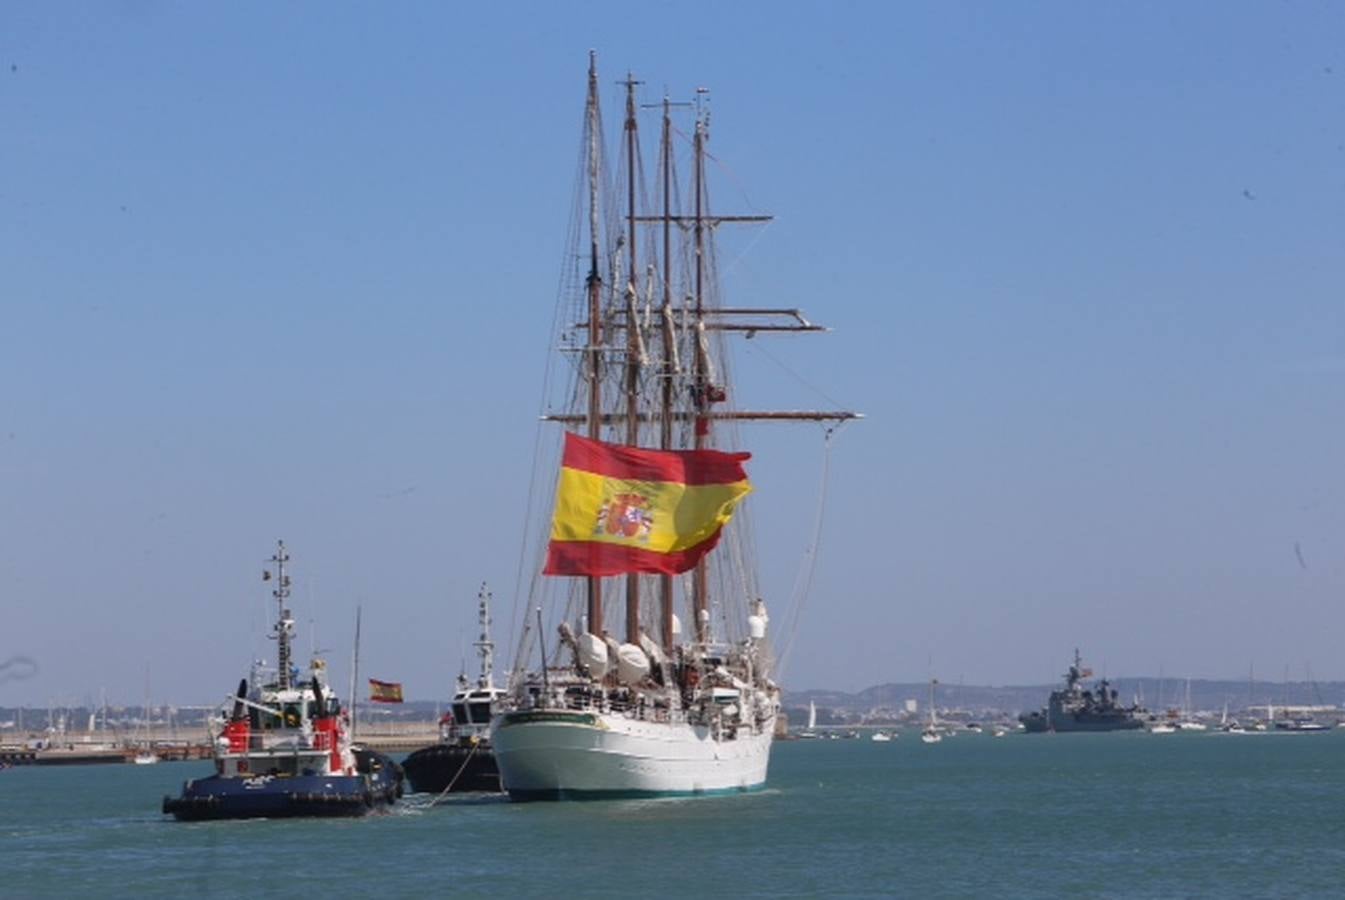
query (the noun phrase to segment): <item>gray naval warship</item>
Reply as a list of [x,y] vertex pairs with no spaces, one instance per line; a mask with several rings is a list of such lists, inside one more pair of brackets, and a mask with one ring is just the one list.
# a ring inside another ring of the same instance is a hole
[[1052,691],[1046,708],[1018,716],[1028,733],[1131,730],[1143,728],[1145,712],[1138,704],[1127,707],[1118,704],[1117,693],[1105,678],[1100,680],[1095,691],[1082,687],[1083,680],[1092,676],[1092,670],[1083,667],[1079,652],[1076,648],[1073,662],[1065,676],[1065,689]]

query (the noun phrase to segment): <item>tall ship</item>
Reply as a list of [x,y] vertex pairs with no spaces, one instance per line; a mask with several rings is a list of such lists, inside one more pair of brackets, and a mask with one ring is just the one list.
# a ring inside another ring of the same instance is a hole
[[273,593],[279,614],[271,636],[277,643],[277,662],[274,669],[258,661],[227,702],[222,716],[212,722],[214,773],[185,782],[179,797],[163,797],[162,810],[180,820],[275,818],[306,816],[358,816],[393,803],[403,793],[401,768],[385,755],[352,745],[349,719],[328,680],[325,661],[315,656],[303,675],[293,661],[294,620],[286,602],[290,594],[289,557],[282,540],[263,579],[276,581]]
[[1084,666],[1076,648],[1073,662],[1065,676],[1065,689],[1052,691],[1045,709],[1020,715],[1019,719],[1028,733],[1133,730],[1143,728],[1146,711],[1136,703],[1125,707],[1118,702],[1118,693],[1105,678],[1098,681],[1096,689],[1085,688],[1084,681],[1092,676],[1092,670]]
[[489,739],[489,726],[495,710],[506,692],[495,685],[493,675],[494,644],[491,639],[490,594],[484,583],[478,595],[479,640],[474,644],[480,658],[480,671],[474,683],[461,672],[449,710],[440,720],[440,739],[438,743],[416,750],[402,764],[413,791],[434,793],[461,792],[500,792],[500,778]]
[[[699,89],[693,103],[674,103],[666,96],[651,108],[662,120],[653,178],[643,173],[636,78],[624,78],[625,111],[615,180],[609,184],[604,161],[598,75],[591,54],[577,196],[553,342],[569,365],[550,366],[542,419],[560,427],[543,427],[533,484],[554,486],[553,517],[530,516],[531,550],[541,573],[522,596],[525,618],[503,708],[492,721],[491,740],[504,788],[516,800],[647,796],[745,791],[764,784],[780,705],[766,603],[760,596],[744,497],[750,490],[738,426],[755,420],[834,424],[857,417],[851,412],[755,410],[741,407],[730,384],[729,338],[822,331],[797,309],[728,306],[719,297],[714,236],[721,227],[769,221],[769,216],[711,214],[707,187],[708,95]],[[694,121],[689,133],[673,126],[674,113]],[[689,177],[678,174],[676,161],[689,159]]]

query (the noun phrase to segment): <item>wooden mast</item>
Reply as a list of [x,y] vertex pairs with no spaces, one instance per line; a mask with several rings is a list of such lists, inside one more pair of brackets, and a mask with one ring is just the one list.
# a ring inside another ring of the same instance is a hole
[[[703,199],[705,119],[698,105],[694,136],[694,242],[695,264],[694,287],[694,339],[695,345],[692,390],[696,415],[694,426],[694,448],[699,450],[706,446],[709,432],[709,420],[704,414],[708,408],[708,393],[706,381],[706,363],[704,345],[704,307],[703,288],[704,266],[704,238]],[[703,558],[695,566],[693,582],[693,624],[697,643],[704,645],[708,640],[708,572],[706,562]],[[704,94],[704,89],[698,89],[698,98]]]
[[[590,268],[587,280],[589,313],[588,336],[589,372],[587,420],[588,437],[599,440],[602,421],[600,376],[601,372],[601,298],[602,280],[599,269],[598,252],[599,236],[598,213],[598,133],[599,129],[598,106],[598,88],[595,51],[590,51],[590,60],[586,109],[587,163],[590,239]],[[602,587],[600,578],[590,575],[587,579],[587,628],[590,633],[601,636],[603,631]]]
[[[639,84],[628,71],[626,81],[626,119],[625,124],[627,183],[627,213],[628,275],[625,299],[627,303],[626,392],[627,427],[626,442],[633,447],[639,444],[639,395],[640,361],[638,323],[636,312],[636,243],[636,150],[637,128],[635,87]],[[639,605],[640,601],[639,575],[633,572],[626,575],[626,642],[639,646],[640,641]]]
[[[665,93],[662,104],[663,112],[661,142],[663,271],[662,276],[662,307],[661,311],[663,356],[662,385],[662,416],[660,420],[660,447],[665,450],[672,449],[672,436],[674,389],[674,337],[672,327],[671,288],[671,218],[670,214],[671,170],[671,125],[669,100]],[[671,655],[674,651],[673,616],[673,580],[671,575],[663,574],[660,578],[660,614],[662,642],[666,651]]]

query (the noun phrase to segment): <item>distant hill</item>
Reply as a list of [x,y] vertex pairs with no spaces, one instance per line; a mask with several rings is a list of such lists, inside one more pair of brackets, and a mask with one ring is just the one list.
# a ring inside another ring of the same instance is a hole
[[[1194,711],[1221,712],[1226,702],[1233,713],[1252,705],[1332,705],[1345,708],[1345,681],[1317,682],[1258,682],[1249,689],[1248,681],[1194,679],[1190,681],[1191,706]],[[853,693],[824,690],[785,691],[784,700],[792,724],[804,720],[809,700],[816,704],[820,724],[834,724],[904,710],[907,700],[914,700],[922,713],[927,707],[929,683],[884,683]],[[1062,685],[986,686],[939,683],[936,687],[935,701],[939,710],[961,710],[977,717],[992,714],[1011,715],[1044,707],[1050,692]],[[1163,679],[1122,677],[1109,680],[1124,704],[1137,701],[1150,710],[1183,706],[1186,690],[1186,679]]]

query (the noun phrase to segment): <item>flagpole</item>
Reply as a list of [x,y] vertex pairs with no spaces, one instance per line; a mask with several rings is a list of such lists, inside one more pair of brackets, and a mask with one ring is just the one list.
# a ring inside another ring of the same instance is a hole
[[355,738],[357,723],[357,693],[361,620],[361,607],[357,604],[357,611],[350,686],[351,719],[350,736],[353,742]]

